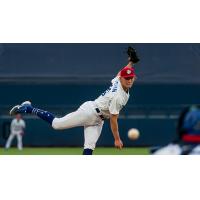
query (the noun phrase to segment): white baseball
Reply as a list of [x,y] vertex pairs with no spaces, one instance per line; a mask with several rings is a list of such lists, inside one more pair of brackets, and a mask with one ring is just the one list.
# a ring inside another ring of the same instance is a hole
[[135,140],[139,138],[140,134],[139,130],[135,128],[131,128],[128,132],[128,138],[131,140]]

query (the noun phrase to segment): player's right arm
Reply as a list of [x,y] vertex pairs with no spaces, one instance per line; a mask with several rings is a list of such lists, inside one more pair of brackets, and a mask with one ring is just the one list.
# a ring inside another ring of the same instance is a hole
[[22,126],[24,130],[26,128],[26,124],[24,120],[22,120]]
[[22,127],[21,125],[21,133],[19,133],[23,136],[25,133],[26,124],[24,120],[22,120],[21,123]]
[[114,137],[115,143],[115,147],[121,149],[122,149],[123,145],[123,144],[120,138],[118,127],[118,114],[114,115],[115,114],[111,114],[110,117],[110,125],[112,133]]

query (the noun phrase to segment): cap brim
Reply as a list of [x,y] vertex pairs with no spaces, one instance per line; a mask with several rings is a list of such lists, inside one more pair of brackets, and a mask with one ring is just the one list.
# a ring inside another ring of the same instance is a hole
[[133,78],[137,76],[135,75],[125,75],[127,76],[122,76],[120,77],[127,78]]

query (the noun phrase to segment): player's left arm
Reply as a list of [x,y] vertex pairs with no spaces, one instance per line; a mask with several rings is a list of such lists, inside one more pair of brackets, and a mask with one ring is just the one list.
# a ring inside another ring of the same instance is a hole
[[120,115],[116,114],[111,114],[110,117],[110,125],[112,132],[115,142],[115,147],[118,147],[116,148],[122,149],[123,145],[122,141],[121,141],[119,132],[118,127],[118,116]]
[[[124,67],[132,68],[133,66],[133,62],[131,61],[129,61],[127,65]],[[117,75],[119,78],[120,74],[120,70]]]
[[22,128],[21,135],[23,136],[25,133],[26,124],[24,120],[22,122]]
[[[136,54],[136,49],[135,49],[130,46],[129,46],[127,50],[128,60],[128,64],[125,66],[131,68],[133,67],[135,63],[139,62],[140,60],[138,57],[137,52]],[[120,76],[120,72],[118,72],[117,76]]]

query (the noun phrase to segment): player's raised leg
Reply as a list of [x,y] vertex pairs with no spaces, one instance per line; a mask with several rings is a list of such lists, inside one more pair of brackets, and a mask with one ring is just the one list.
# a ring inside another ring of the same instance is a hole
[[55,117],[53,114],[47,111],[45,111],[41,109],[35,108],[32,106],[30,101],[26,101],[21,104],[22,105],[17,105],[13,107],[10,111],[10,115],[15,115],[19,113],[24,114],[34,114],[41,118],[42,119],[47,122],[51,125],[52,125],[52,122]]
[[57,130],[60,130],[67,129],[80,126],[84,126],[84,124],[89,123],[87,122],[91,120],[90,119],[87,114],[83,111],[79,109],[77,111],[73,112],[72,112],[68,114],[63,117],[59,118],[54,118],[53,122],[52,123],[52,127]]
[[[67,129],[80,126],[84,126],[86,124],[92,123],[95,117],[93,111],[92,113],[90,107],[88,107],[87,102],[76,111],[68,114],[63,117],[59,118],[56,117],[51,113],[47,111],[40,109],[36,108],[32,106],[30,101],[26,101],[21,104],[22,105],[17,105],[13,107],[10,111],[10,115],[14,115],[18,113],[26,114],[26,113],[30,114],[34,114],[38,116],[40,118],[49,123],[54,129],[59,130]],[[87,109],[87,113],[86,111]]]

